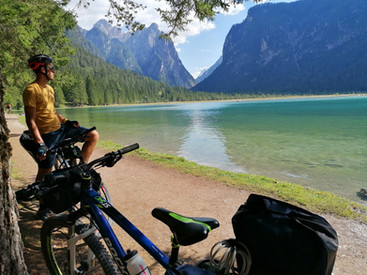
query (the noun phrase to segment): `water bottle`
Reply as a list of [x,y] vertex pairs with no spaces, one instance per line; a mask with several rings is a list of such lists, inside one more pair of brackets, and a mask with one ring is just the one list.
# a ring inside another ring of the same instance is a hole
[[143,259],[142,259],[136,250],[130,251],[129,249],[125,257],[125,260],[127,264],[127,268],[130,275],[151,275],[151,274]]

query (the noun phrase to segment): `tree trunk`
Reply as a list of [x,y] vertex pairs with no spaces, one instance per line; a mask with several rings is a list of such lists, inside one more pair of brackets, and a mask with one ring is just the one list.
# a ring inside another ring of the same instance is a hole
[[19,215],[14,193],[10,185],[10,165],[11,147],[8,141],[9,135],[9,131],[6,124],[3,99],[4,93],[1,71],[1,66],[0,69],[0,147],[0,227],[0,274],[5,275],[11,274],[18,275],[28,274],[23,255],[23,244],[18,224],[18,219]]

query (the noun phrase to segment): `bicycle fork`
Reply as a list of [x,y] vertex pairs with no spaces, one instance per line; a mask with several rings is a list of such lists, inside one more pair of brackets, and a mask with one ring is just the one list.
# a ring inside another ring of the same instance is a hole
[[[76,269],[76,245],[79,240],[83,239],[96,232],[96,228],[94,227],[91,228],[84,232],[80,234],[75,234],[75,224],[71,226],[71,237],[67,240],[68,266],[69,274],[77,274],[81,272],[81,270]],[[86,265],[91,266],[93,265],[95,260],[95,256],[89,247],[88,248],[88,256],[86,261]]]

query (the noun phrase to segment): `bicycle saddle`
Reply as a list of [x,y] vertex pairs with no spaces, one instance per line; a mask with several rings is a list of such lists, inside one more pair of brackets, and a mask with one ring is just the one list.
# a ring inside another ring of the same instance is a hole
[[219,227],[219,222],[215,219],[211,218],[197,217],[189,217],[183,216],[163,208],[154,208],[151,215],[164,223],[169,227],[173,234],[177,243],[177,244],[185,246],[191,245],[195,243],[199,242],[205,239],[208,235],[210,231],[218,227]]

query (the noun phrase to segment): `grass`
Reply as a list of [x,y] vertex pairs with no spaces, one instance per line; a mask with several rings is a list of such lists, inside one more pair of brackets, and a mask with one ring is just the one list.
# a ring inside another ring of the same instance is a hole
[[23,115],[24,116],[18,115],[18,121],[25,126],[27,126],[26,123],[25,116]]
[[[186,160],[184,158],[171,155],[151,152],[142,148],[131,153],[139,157],[153,162],[165,167],[174,169],[180,171],[181,173],[194,175],[223,183],[229,186],[246,190],[279,199],[299,206],[309,210],[325,214],[330,214],[365,222],[367,222],[367,207],[350,200],[341,197],[334,194],[304,187],[296,184],[280,181],[266,177],[241,173],[237,173],[200,165]],[[97,146],[109,150],[116,150],[121,148],[121,145],[108,141],[99,141]],[[20,115],[20,121],[25,124],[24,118]],[[14,171],[13,173],[18,174]],[[17,177],[17,175],[12,176]]]
[[11,162],[11,172],[10,170],[11,175],[10,173],[11,178],[16,179],[21,179],[22,177],[20,170],[18,168],[17,169],[15,164],[12,160]]
[[[181,157],[158,153],[154,153],[142,148],[131,153],[136,156],[151,161],[167,168],[175,169],[184,174],[189,174],[205,178],[226,184],[226,185],[275,198],[301,207],[311,211],[323,214],[329,214],[360,221],[367,222],[367,207],[345,198],[343,198],[334,194],[304,187],[299,185],[281,181],[266,177],[242,173],[238,173],[200,165],[193,162],[188,161]],[[98,146],[106,149],[113,150],[123,147],[111,142],[99,142]]]

